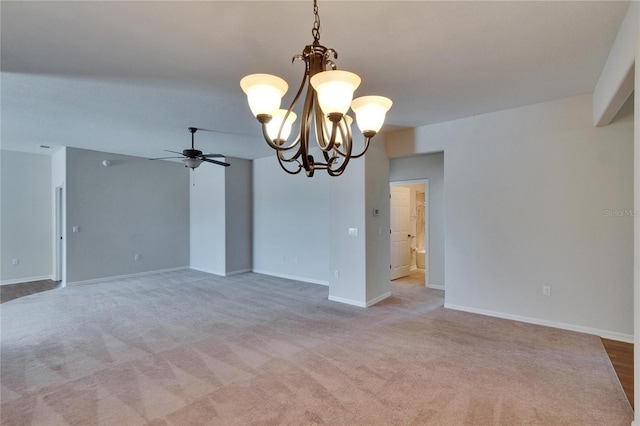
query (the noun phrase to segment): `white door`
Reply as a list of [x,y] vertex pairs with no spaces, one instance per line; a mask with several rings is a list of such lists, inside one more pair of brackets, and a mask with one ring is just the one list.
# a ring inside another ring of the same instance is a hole
[[399,186],[391,186],[391,215],[390,219],[391,225],[391,279],[394,280],[409,275],[411,258],[409,233],[410,223],[410,188]]

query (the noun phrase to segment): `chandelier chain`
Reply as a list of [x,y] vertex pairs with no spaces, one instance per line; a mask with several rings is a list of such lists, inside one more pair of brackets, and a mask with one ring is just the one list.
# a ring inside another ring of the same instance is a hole
[[312,31],[312,35],[314,39],[314,43],[318,43],[320,38],[321,29],[320,28],[320,20],[318,8],[317,4],[317,0],[314,0],[313,5],[314,19],[314,23]]

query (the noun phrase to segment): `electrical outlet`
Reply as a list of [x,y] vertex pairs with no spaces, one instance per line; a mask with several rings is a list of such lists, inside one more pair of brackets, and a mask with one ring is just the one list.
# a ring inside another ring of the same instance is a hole
[[543,286],[543,295],[546,296],[551,296],[551,287],[549,286]]
[[135,254],[134,256],[134,260],[137,261],[138,261],[142,258],[141,257],[139,254]]
[[18,258],[14,258],[12,261],[12,265],[15,266],[19,265],[19,260]]
[[339,278],[340,276],[340,272],[339,270],[335,270],[334,273],[334,278]]

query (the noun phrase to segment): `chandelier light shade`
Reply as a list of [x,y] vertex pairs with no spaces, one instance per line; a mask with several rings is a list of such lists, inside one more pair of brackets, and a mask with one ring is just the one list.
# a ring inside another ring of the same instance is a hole
[[390,108],[392,104],[391,100],[385,97],[379,96],[365,96],[356,99],[351,103],[351,107],[355,113],[358,126],[363,134],[373,132],[373,134],[377,133],[383,125],[385,119],[386,113]]
[[[344,115],[345,120],[340,123],[340,127],[336,133],[335,142],[336,146],[340,146],[344,141],[342,137],[343,134],[351,134],[351,126],[353,122],[353,118],[348,115]],[[324,133],[325,139],[330,139],[330,135],[326,134],[326,129],[331,129],[331,123],[329,119],[325,117],[325,122]],[[344,125],[346,121],[346,126]]]
[[[379,131],[383,125],[386,113],[392,107],[392,100],[382,96],[365,96],[353,100],[354,93],[362,81],[358,75],[351,72],[336,69],[337,52],[320,44],[320,21],[317,4],[314,0],[313,9],[315,18],[312,33],[314,40],[312,44],[306,46],[301,54],[293,56],[293,60],[305,61],[305,75],[288,109],[281,109],[281,101],[288,88],[287,83],[279,77],[267,74],[251,74],[240,80],[240,86],[247,96],[250,109],[262,126],[265,140],[276,151],[279,164],[287,173],[296,174],[304,169],[310,178],[316,170],[326,170],[330,176],[338,176],[343,173],[350,159],[361,157],[368,149],[371,140]],[[355,114],[357,123],[364,137],[364,147],[360,153],[352,153],[353,139],[351,129],[353,118],[347,114],[350,108]],[[305,92],[300,114],[299,132],[293,140],[289,140],[297,114],[293,111],[302,96]],[[310,153],[310,142],[314,137],[323,159],[317,161]]]
[[272,119],[266,125],[266,130],[268,138],[272,140],[286,141],[288,139],[291,132],[292,126],[297,116],[295,113],[291,112],[287,113],[288,111],[283,109],[279,109],[271,112]]
[[345,71],[333,70],[331,71],[326,71],[316,74],[310,78],[310,83],[316,91],[319,104],[323,112],[328,115],[333,113],[346,114],[350,107],[353,98],[353,94],[360,84],[361,80],[359,76],[353,73]]
[[253,74],[243,78],[240,83],[243,90],[247,95],[250,108],[255,117],[261,114],[270,114],[271,112],[280,108],[281,99],[288,90],[288,84],[282,78],[267,74]]

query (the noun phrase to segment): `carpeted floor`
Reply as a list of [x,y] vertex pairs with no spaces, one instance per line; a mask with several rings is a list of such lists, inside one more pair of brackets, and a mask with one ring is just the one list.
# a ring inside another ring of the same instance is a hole
[[32,295],[1,304],[1,419],[3,425],[273,425],[278,424],[375,425],[515,425],[526,424],[569,425],[630,425],[633,414],[598,337],[443,309],[443,292],[395,282],[392,297],[367,310],[328,301],[326,287],[254,274],[223,278],[194,271],[180,271],[109,282],[77,286]]

